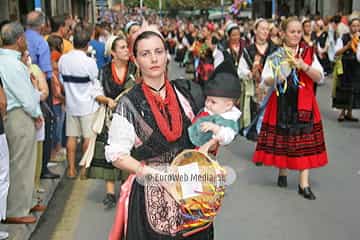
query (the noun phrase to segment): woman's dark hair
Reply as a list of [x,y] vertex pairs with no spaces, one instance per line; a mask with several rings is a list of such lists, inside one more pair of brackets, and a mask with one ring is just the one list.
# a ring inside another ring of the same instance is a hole
[[306,23],[311,23],[311,20],[309,19],[304,20],[302,23],[303,28],[304,27]]
[[126,38],[123,36],[117,36],[113,41],[111,45],[111,50],[114,51],[115,51],[116,45],[118,41],[122,40],[126,41]]
[[53,51],[54,50],[59,52],[62,53],[62,51],[63,39],[59,36],[53,35],[49,35],[48,39],[47,40],[48,43],[51,51]]
[[360,18],[359,17],[355,17],[349,20],[349,25],[353,25],[351,24],[355,21],[360,21]]
[[331,22],[336,23],[334,24],[339,24],[341,21],[341,16],[340,15],[336,15],[332,17],[330,21]]
[[99,38],[101,34],[102,29],[102,25],[100,24],[96,24],[94,29],[95,33],[94,34],[94,38],[95,40],[99,40]]
[[146,31],[142,33],[135,39],[133,46],[133,54],[136,58],[137,54],[137,49],[138,43],[140,40],[147,39],[153,36],[160,38],[163,44],[165,49],[166,49],[166,45],[164,40],[162,36],[155,32],[151,31]]
[[227,33],[229,37],[234,30],[238,30],[240,33],[240,29],[237,25],[237,27],[233,26],[235,27],[230,28]]

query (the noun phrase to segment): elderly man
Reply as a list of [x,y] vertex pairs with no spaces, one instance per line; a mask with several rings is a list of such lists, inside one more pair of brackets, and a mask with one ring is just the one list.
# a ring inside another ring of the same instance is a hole
[[39,210],[38,207],[32,209],[35,171],[36,153],[36,141],[35,137],[36,131],[43,123],[42,113],[39,104],[39,95],[32,86],[29,73],[26,67],[20,60],[21,53],[26,50],[26,42],[23,28],[19,23],[13,22],[4,25],[1,30],[1,34],[3,42],[3,46],[0,50],[0,77],[2,80],[7,100],[7,109],[6,117],[4,122],[6,137],[9,144],[10,168],[10,184],[7,202],[7,211],[5,223],[17,223],[21,224],[28,223],[35,223],[37,219],[33,216],[28,216],[31,210]]
[[[40,68],[46,75],[49,88],[51,90],[52,64],[51,66],[50,50],[48,45],[44,38],[40,34],[41,30],[45,23],[45,17],[43,13],[38,11],[33,11],[28,13],[26,21],[26,27],[27,29],[25,33],[27,43],[32,63],[37,64]],[[45,120],[45,139],[43,147],[43,158],[42,167],[41,178],[48,178],[50,179],[59,177],[60,176],[49,171],[47,164],[51,157],[52,139],[51,129],[53,125],[53,119],[47,118]],[[52,103],[52,95],[50,90],[49,92],[49,96],[47,102],[51,109]]]

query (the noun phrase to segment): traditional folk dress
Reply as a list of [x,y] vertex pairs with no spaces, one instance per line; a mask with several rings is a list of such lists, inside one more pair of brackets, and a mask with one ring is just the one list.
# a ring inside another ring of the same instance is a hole
[[318,37],[317,33],[313,32],[312,35],[312,39],[314,40],[315,46],[317,50],[317,55],[318,59],[324,70],[327,74],[331,72],[331,65],[327,52],[323,53],[321,53],[318,51],[325,48],[328,41],[328,32],[324,31]]
[[227,41],[224,48],[231,56],[235,67],[238,68],[239,63],[242,55],[243,49],[249,45],[249,44],[246,40],[241,38],[238,43],[239,44],[231,45],[229,41]]
[[[267,51],[266,49],[265,54],[261,54],[254,43],[244,49],[242,56],[239,63],[238,72],[240,79],[242,79],[242,94],[240,98],[240,109],[243,114],[240,120],[240,128],[244,129],[249,128],[245,131],[244,135],[252,140],[256,140],[257,133],[256,126],[258,121],[256,116],[259,114],[260,106],[264,99],[267,93],[263,87],[260,87],[260,79],[264,64],[268,56],[274,52],[278,47],[269,41]],[[248,76],[251,71],[256,73],[253,78],[250,79]],[[253,71],[254,67],[257,70]],[[251,128],[252,125],[255,128]]]
[[213,73],[214,69],[212,52],[210,48],[208,47],[206,43],[202,43],[198,41],[194,43],[193,52],[194,59],[195,77],[195,81],[198,82],[201,86],[205,86],[204,85],[209,78],[212,73]]
[[[326,150],[322,123],[320,113],[316,99],[314,95],[313,80],[302,71],[297,71],[299,83],[294,82],[294,75],[290,74],[287,78],[288,82],[287,90],[283,93],[277,94],[277,91],[273,91],[266,108],[255,152],[253,158],[253,162],[274,166],[278,168],[285,168],[297,170],[302,170],[321,167],[327,164],[328,160]],[[298,55],[302,57],[305,63],[318,70],[323,74],[322,68],[316,57],[305,44],[301,44],[298,51]],[[271,55],[265,65],[262,75],[262,79],[274,78],[274,74],[270,65]]]
[[[334,77],[333,96],[333,107],[343,109],[360,109],[360,64],[356,57],[356,47],[354,50],[352,49],[347,50],[342,56],[341,59],[337,59],[334,69],[335,79]],[[350,34],[345,34],[337,40],[336,49],[337,50],[341,49],[344,46],[350,41],[352,41]]]
[[[87,176],[89,178],[102,179],[106,181],[116,181],[121,179],[121,171],[113,166],[112,164],[106,161],[105,154],[105,146],[107,142],[108,134],[108,127],[105,119],[105,123],[102,131],[97,137],[95,145],[95,149],[93,159],[89,168],[88,167]],[[105,96],[114,99],[126,89],[133,86],[135,82],[136,65],[129,61],[126,76],[117,76],[114,64],[110,62],[108,63],[100,70],[99,77]]]
[[[177,154],[186,149],[194,148],[190,141],[187,131],[195,112],[200,110],[199,106],[194,100],[196,96],[189,96],[189,91],[171,84],[166,80],[166,98],[163,100],[158,96],[151,92],[149,87],[143,83],[135,86],[121,98],[112,122],[109,134],[109,145],[105,148],[108,161],[116,161],[119,156],[131,154],[134,158],[150,166],[156,166],[162,164],[170,164]],[[125,234],[127,240],[189,239],[204,240],[213,239],[213,230],[212,226],[185,238],[179,237],[178,229],[183,222],[179,206],[173,198],[158,184],[142,186],[136,181],[130,181],[135,177],[131,176],[124,186],[120,197],[127,196],[127,199],[120,199],[115,220],[109,239],[120,239]]]

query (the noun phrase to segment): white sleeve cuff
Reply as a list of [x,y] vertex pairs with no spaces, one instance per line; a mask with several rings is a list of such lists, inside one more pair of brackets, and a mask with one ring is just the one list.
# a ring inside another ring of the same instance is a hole
[[120,156],[129,155],[135,143],[136,135],[135,130],[132,124],[124,117],[114,113],[111,125],[109,129],[108,144],[105,148],[105,157],[108,162],[113,162],[117,160]]

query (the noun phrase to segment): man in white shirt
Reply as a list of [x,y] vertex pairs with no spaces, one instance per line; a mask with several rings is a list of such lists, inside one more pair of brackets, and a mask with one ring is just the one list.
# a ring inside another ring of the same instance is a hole
[[98,69],[95,60],[87,56],[86,53],[90,39],[91,31],[82,25],[76,25],[74,32],[74,49],[61,57],[59,61],[59,71],[64,82],[66,109],[66,136],[68,137],[67,142],[67,157],[69,166],[67,174],[69,178],[75,178],[77,174],[76,171],[75,164],[77,137],[83,137],[83,152],[85,152],[89,144],[89,140],[94,133],[92,132],[91,127],[95,113],[99,106],[95,99],[97,95],[102,95],[101,88],[97,87],[100,85],[97,78],[98,76]]

